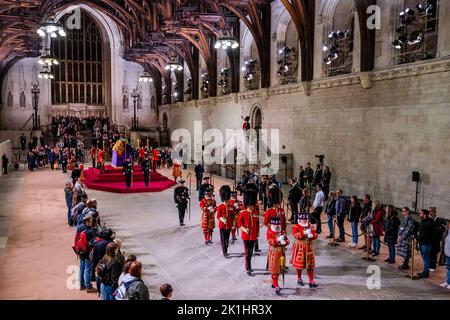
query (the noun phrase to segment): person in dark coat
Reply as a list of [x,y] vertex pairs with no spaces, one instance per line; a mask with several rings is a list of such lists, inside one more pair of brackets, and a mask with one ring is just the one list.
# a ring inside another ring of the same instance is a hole
[[429,216],[429,210],[424,209],[419,212],[419,214],[421,221],[419,225],[418,232],[416,238],[418,242],[421,255],[423,260],[423,264],[424,268],[422,272],[417,274],[420,279],[429,277],[430,261],[430,256],[432,247],[434,226],[434,221]]
[[361,250],[367,250],[371,251],[371,238],[366,236],[368,227],[372,218],[371,214],[372,210],[372,204],[371,197],[369,194],[365,194],[363,198],[363,209],[360,218],[360,229],[364,234],[364,236],[369,243],[365,243],[362,247],[358,248]]
[[151,161],[149,157],[148,153],[145,153],[144,159],[142,160],[141,165],[142,170],[144,177],[144,181],[147,188],[149,186],[150,176]]
[[25,135],[24,134],[23,132],[20,137],[21,148],[23,152],[24,150],[25,152],[26,143],[27,139]]
[[349,210],[349,217],[348,219],[351,224],[352,228],[352,241],[349,245],[352,247],[356,247],[358,243],[358,227],[362,210],[361,206],[356,195],[351,197],[351,202]]
[[373,257],[378,256],[380,255],[381,243],[381,237],[383,234],[383,224],[384,222],[385,212],[382,205],[380,201],[374,201],[373,204],[374,207],[373,212],[373,218],[370,223],[372,228],[373,238],[373,251],[372,255]]
[[[120,263],[116,259],[117,246],[113,241],[107,245],[106,249],[106,253],[103,257],[101,261],[104,266],[104,270],[101,272],[101,296],[102,300],[115,300],[113,295],[118,286],[118,281],[122,271]],[[100,276],[100,270],[97,269],[97,276]]]
[[199,191],[200,187],[201,186],[203,177],[204,169],[203,165],[199,162],[195,167],[196,183],[196,190]]
[[131,158],[127,158],[125,162],[123,164],[123,173],[125,176],[125,180],[127,188],[130,188],[131,186],[132,177],[133,173],[133,165],[131,161]]
[[185,212],[188,206],[190,197],[189,194],[189,189],[185,186],[184,185],[185,181],[180,179],[179,183],[180,185],[174,189],[174,201],[178,209],[179,217],[179,222],[180,226],[185,226],[184,222]]
[[328,195],[330,188],[331,179],[332,175],[330,171],[329,166],[325,166],[323,171],[322,178],[322,184],[323,190],[326,196],[328,196]]
[[396,254],[395,247],[397,243],[400,224],[400,221],[398,217],[398,213],[392,205],[387,205],[385,211],[386,209],[387,218],[384,223],[383,227],[384,233],[384,242],[388,244],[389,252],[389,258],[384,261],[390,264],[395,264],[395,256]]
[[2,158],[2,162],[3,174],[8,174],[8,170],[9,160],[6,155],[7,154],[3,154]]
[[291,178],[289,181],[290,188],[288,196],[288,200],[291,210],[292,214],[291,215],[290,222],[294,224],[297,224],[298,207],[298,205],[297,205],[301,198],[301,190],[295,178]]
[[[105,254],[106,252],[107,245],[112,242],[113,242],[113,231],[110,229],[104,229],[98,236],[94,245],[92,256],[93,270],[95,270],[98,264]],[[97,288],[98,296],[102,295],[101,294],[101,279],[98,277],[96,277]]]

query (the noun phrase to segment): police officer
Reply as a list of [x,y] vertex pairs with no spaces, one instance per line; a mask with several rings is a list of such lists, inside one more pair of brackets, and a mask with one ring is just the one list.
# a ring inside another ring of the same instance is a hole
[[204,183],[200,186],[199,193],[199,201],[203,200],[204,196],[206,192],[210,192],[213,193],[214,191],[214,186],[209,183],[209,177],[204,177],[203,179]]
[[124,176],[125,174],[127,188],[130,188],[131,186],[131,180],[133,172],[133,164],[131,163],[131,159],[128,157],[124,163],[123,166],[123,170]]
[[141,165],[142,166],[142,170],[144,177],[144,181],[147,188],[149,184],[150,172],[151,164],[148,153],[145,153],[145,155]]
[[185,181],[183,180],[179,181],[180,185],[174,189],[174,200],[178,209],[180,226],[185,226],[184,221],[185,212],[188,204],[188,200],[190,199],[189,194],[189,189],[185,186],[184,185]]

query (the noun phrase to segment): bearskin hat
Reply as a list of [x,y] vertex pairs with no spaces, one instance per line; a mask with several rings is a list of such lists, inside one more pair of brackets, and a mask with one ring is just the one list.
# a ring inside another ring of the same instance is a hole
[[231,197],[231,190],[230,186],[226,185],[223,185],[220,189],[219,191],[222,202],[229,201]]
[[272,185],[269,189],[268,194],[269,192],[269,198],[271,203],[274,204],[279,204],[282,202],[283,196],[282,192],[281,191],[276,185]]
[[244,193],[243,202],[246,207],[250,205],[254,206],[257,202],[258,192],[252,189],[246,189]]

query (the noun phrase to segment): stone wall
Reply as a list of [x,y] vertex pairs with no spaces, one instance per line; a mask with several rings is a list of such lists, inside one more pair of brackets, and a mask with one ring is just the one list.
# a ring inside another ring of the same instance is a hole
[[182,104],[166,106],[169,114],[169,125],[170,129],[185,128],[193,135],[194,121],[202,121],[203,129],[216,128],[225,133],[225,129],[239,129],[242,123],[241,116],[249,115],[255,105],[261,106],[263,114],[263,128],[280,129],[280,153],[293,153],[295,168],[309,161],[316,164],[315,154],[324,154],[333,174],[332,188],[342,188],[347,195],[355,194],[360,197],[366,192],[386,203],[391,203],[398,207],[411,206],[415,196],[415,185],[411,179],[412,171],[419,171],[423,178],[420,187],[419,207],[437,206],[441,215],[450,218],[450,201],[447,196],[450,192],[450,105],[450,60],[441,60],[377,71],[373,74],[372,89],[363,89],[358,75],[354,75],[313,81],[311,96],[306,96],[301,85],[287,86],[238,94],[237,104],[232,95]]

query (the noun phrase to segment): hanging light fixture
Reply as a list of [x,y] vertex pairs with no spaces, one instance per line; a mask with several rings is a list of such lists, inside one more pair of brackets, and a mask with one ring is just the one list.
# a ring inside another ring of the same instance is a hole
[[38,76],[39,78],[43,79],[50,80],[54,79],[54,77],[50,70],[48,66],[44,66],[42,70],[40,72]]
[[220,48],[224,50],[231,49],[237,49],[239,46],[239,44],[234,37],[226,36],[220,36],[216,41],[214,46],[216,49],[220,49]]
[[165,70],[169,70],[174,72],[175,71],[181,71],[183,70],[183,66],[179,63],[175,61],[176,60],[172,58],[170,62],[166,65]]
[[147,71],[145,71],[141,74],[139,78],[139,82],[145,82],[143,83],[149,82],[153,82],[153,79]]
[[43,23],[37,31],[38,35],[42,37],[44,37],[48,34],[49,34],[51,38],[56,38],[59,36],[58,35],[65,38],[66,34],[63,27],[61,23],[57,22],[53,16],[52,16],[48,18],[48,20]]
[[38,61],[39,64],[44,65],[50,66],[55,65],[59,65],[59,63],[56,57],[50,54],[46,54],[42,56],[41,56]]

